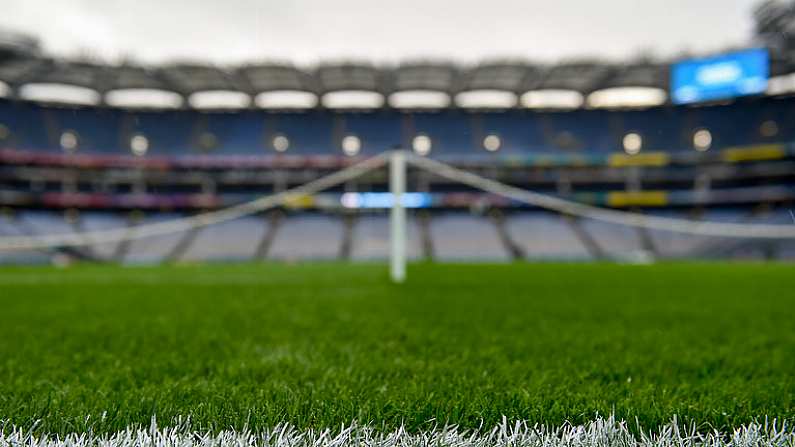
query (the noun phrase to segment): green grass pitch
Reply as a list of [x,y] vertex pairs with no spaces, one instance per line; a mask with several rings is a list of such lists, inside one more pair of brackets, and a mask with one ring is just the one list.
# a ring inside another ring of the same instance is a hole
[[724,430],[765,416],[795,420],[795,267],[781,264],[665,264],[652,266],[525,264],[495,265],[417,264],[410,266],[406,285],[390,285],[383,264],[262,265],[226,266],[22,268],[0,268],[0,421],[50,432],[112,432],[133,424],[147,424],[154,414],[163,423],[179,416],[191,416],[193,425],[203,429],[271,427],[285,421],[300,427],[332,427],[356,421],[388,429],[404,424],[407,429],[424,429],[436,423],[458,424],[463,427],[492,426],[502,418],[554,424],[568,420],[578,424],[608,413],[648,428],[669,422],[672,416]]

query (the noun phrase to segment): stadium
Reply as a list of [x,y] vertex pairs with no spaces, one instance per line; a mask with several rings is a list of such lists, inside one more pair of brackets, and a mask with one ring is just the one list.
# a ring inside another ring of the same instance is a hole
[[795,70],[794,5],[767,1],[753,10],[754,37],[740,47],[676,57],[610,61],[600,56],[542,63],[516,58],[492,59],[473,64],[433,58],[384,63],[357,60],[323,61],[309,65],[267,61],[222,65],[204,61],[146,64],[49,55],[35,37],[5,30],[0,36],[0,446],[280,445],[553,445],[795,445],[795,291]]

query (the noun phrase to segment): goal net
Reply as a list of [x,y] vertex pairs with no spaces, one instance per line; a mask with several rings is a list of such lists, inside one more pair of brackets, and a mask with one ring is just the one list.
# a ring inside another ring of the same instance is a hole
[[[0,230],[0,255],[9,259],[40,256],[133,261],[132,251],[160,252],[153,260],[167,261],[219,259],[336,259],[377,260],[390,259],[392,279],[400,282],[405,276],[405,264],[409,259],[470,260],[612,260],[628,262],[648,262],[656,259],[750,257],[777,258],[795,251],[795,226],[786,210],[703,210],[699,213],[679,210],[655,210],[598,206],[584,201],[514,186],[496,178],[404,151],[390,151],[286,190],[225,208],[187,216],[162,214],[145,219],[130,219],[122,225],[98,225],[95,218],[79,226],[80,217],[72,216],[66,231],[36,221],[24,223],[22,216],[3,215]],[[217,256],[234,245],[250,252],[245,256]],[[296,205],[308,200],[327,212],[313,214]],[[172,246],[167,249],[154,241],[171,235]],[[326,202],[312,199],[334,190]],[[377,174],[387,181],[361,180]],[[225,237],[213,231],[225,227]]]

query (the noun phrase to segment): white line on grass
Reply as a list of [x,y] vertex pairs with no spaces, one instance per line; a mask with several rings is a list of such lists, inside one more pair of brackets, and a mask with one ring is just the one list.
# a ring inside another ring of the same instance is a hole
[[510,423],[505,420],[490,430],[463,430],[453,426],[440,427],[429,431],[412,433],[402,428],[391,432],[380,432],[366,425],[355,424],[337,429],[313,430],[300,430],[288,425],[278,425],[272,429],[258,432],[228,430],[217,432],[193,431],[189,422],[178,421],[171,427],[158,427],[154,420],[149,428],[131,428],[108,435],[96,435],[91,432],[70,434],[65,436],[47,435],[34,435],[29,431],[0,423],[0,446],[53,447],[187,447],[191,446],[208,447],[319,447],[323,446],[344,447],[407,447],[414,446],[487,447],[496,446],[529,447],[608,447],[612,446],[631,447],[744,447],[795,446],[795,431],[786,424],[766,421],[744,425],[727,432],[710,431],[700,432],[693,426],[682,426],[675,418],[672,422],[653,431],[644,431],[639,435],[631,434],[628,422],[600,417],[584,425],[563,424],[557,427],[549,427],[521,422]]

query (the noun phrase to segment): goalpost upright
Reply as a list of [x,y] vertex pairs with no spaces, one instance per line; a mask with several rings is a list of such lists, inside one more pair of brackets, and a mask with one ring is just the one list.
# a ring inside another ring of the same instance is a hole
[[403,195],[406,189],[406,153],[401,150],[396,150],[391,153],[389,161],[389,182],[392,201],[390,215],[390,276],[392,281],[396,283],[404,282],[406,275],[406,214],[403,201]]

